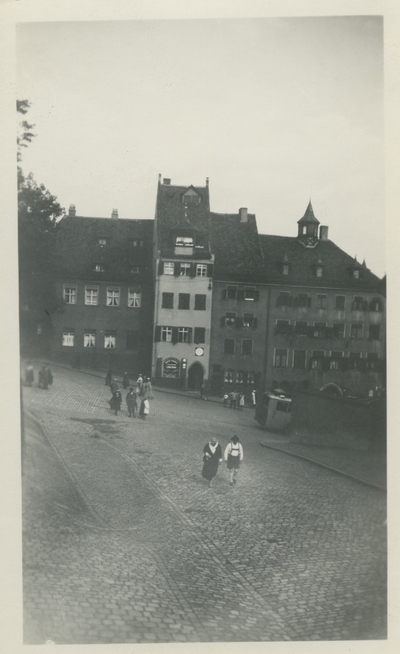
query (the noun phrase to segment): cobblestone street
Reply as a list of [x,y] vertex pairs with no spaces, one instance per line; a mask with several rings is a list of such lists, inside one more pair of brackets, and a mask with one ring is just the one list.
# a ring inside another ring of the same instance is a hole
[[[231,411],[218,404],[155,391],[147,421],[128,418],[124,402],[120,416],[114,416],[107,405],[110,393],[102,378],[54,367],[54,384],[49,391],[24,387],[25,433],[23,476],[24,644],[38,644],[50,639],[58,644],[334,640],[386,639],[386,493],[278,451],[260,446],[266,434],[257,427],[251,410]],[[236,486],[230,488],[226,465],[221,466],[211,490],[201,476],[202,448],[213,433],[224,448],[233,433],[239,434],[245,455]]]

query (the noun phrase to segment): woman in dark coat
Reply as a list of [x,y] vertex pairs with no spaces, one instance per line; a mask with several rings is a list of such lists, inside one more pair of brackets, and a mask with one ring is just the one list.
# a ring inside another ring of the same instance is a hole
[[119,412],[121,408],[122,396],[120,390],[116,390],[113,394],[113,395],[109,403],[112,410],[114,411],[115,415],[118,415],[118,410]]
[[201,473],[204,478],[208,480],[208,485],[211,489],[213,479],[216,475],[218,470],[219,463],[222,462],[222,452],[221,447],[215,437],[211,437],[209,442],[205,446],[203,449],[204,456],[203,457],[203,468]]
[[125,372],[123,376],[122,384],[124,389],[126,389],[129,385],[129,377],[127,372]]

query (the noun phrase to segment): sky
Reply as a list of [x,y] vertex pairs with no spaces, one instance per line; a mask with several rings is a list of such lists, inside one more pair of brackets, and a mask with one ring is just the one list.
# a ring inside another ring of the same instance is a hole
[[26,119],[35,124],[36,138],[23,154],[22,169],[48,188],[65,208],[75,203],[78,215],[108,217],[116,207],[121,218],[153,219],[159,174],[170,179],[172,184],[202,186],[209,177],[212,212],[235,213],[241,206],[256,214],[259,233],[297,236],[297,221],[303,216],[310,198],[319,223],[329,226],[329,238],[381,277],[385,274],[383,22],[379,16],[351,17],[113,21],[97,22],[21,23],[17,26],[17,98],[30,100],[32,106]]

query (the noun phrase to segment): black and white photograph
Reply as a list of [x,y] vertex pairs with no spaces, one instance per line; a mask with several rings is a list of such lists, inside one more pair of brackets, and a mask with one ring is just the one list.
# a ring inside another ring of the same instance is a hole
[[19,447],[20,525],[21,645],[109,645],[155,645],[246,647],[256,643],[268,647],[302,644],[307,652],[336,643],[343,651],[388,652],[388,632],[387,403],[387,274],[388,202],[385,15],[361,10],[352,14],[229,15],[149,17],[109,15],[70,19],[28,15],[15,23],[15,145],[16,245],[15,270],[18,354],[12,371],[20,421],[11,433]]

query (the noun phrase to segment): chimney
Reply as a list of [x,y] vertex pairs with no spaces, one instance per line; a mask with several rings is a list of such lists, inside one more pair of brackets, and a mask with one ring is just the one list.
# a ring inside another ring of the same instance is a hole
[[164,178],[163,180],[163,184],[166,185],[170,185],[171,183],[171,179],[169,178]]
[[71,204],[69,208],[68,215],[71,217],[75,217],[76,215],[76,209],[75,204]]
[[248,219],[248,209],[246,208],[240,208],[239,210],[240,222],[243,223],[247,223]]
[[114,219],[118,219],[118,210],[114,208],[112,211],[112,213],[111,218]]
[[207,176],[206,181],[206,185],[208,188],[209,184],[209,179]]
[[162,178],[161,174],[161,172],[158,176],[158,183],[160,186],[161,182],[161,176]]
[[328,239],[328,226],[325,226],[321,225],[320,228],[320,240],[327,241]]

